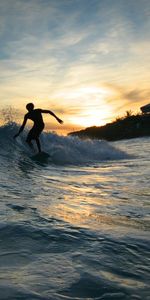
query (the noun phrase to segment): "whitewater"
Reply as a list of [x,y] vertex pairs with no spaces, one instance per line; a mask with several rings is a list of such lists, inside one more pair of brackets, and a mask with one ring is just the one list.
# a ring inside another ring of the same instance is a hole
[[150,137],[137,139],[120,141],[110,143],[98,140],[81,140],[77,137],[65,136],[44,132],[41,137],[42,150],[48,153],[49,157],[35,160],[31,151],[25,143],[27,133],[26,129],[15,141],[13,137],[18,130],[18,124],[12,123],[0,127],[0,300],[72,300],[84,299],[89,300],[129,300],[150,300],[149,277],[150,258],[149,253],[149,231],[150,227],[149,208],[150,187],[149,183],[150,175]]

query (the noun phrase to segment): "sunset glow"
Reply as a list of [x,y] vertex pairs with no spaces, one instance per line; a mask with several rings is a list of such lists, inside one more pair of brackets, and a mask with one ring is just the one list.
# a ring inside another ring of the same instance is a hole
[[126,110],[139,111],[141,105],[149,103],[150,93],[149,85],[150,71],[150,62],[149,58],[150,44],[149,32],[150,27],[149,18],[150,2],[146,0],[131,1],[117,0],[100,1],[96,0],[48,0],[44,1],[36,0],[27,1],[23,0],[8,0],[0,2],[0,16],[1,20],[0,39],[1,48],[0,55],[0,66],[1,70],[0,81],[0,98],[1,108],[13,107],[19,111],[19,123],[26,111],[25,107],[28,102],[34,102],[35,106],[52,110],[64,120],[64,126],[59,126],[50,116],[44,116],[46,123],[46,130],[54,130],[65,134],[73,130],[96,125],[102,125],[124,114]]

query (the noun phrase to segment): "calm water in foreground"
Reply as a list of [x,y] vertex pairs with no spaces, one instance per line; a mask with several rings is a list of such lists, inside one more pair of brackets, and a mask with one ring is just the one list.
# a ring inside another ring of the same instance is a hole
[[43,133],[42,140],[44,151],[49,153],[50,157],[37,160],[31,156],[30,152],[24,143],[25,133],[16,142],[11,138],[16,131],[16,125],[0,127],[0,249],[0,300],[34,300],[38,299],[47,300],[72,299],[121,300],[150,300],[149,277],[149,237],[150,221],[149,217],[150,181],[150,138],[144,138],[112,143],[97,141],[81,141],[77,139]]

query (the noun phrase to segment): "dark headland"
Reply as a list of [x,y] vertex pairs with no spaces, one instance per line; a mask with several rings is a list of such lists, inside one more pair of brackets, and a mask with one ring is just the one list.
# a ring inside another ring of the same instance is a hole
[[127,111],[125,116],[120,118],[118,118],[114,121],[103,126],[97,126],[89,127],[79,131],[69,133],[69,135],[73,136],[77,136],[81,138],[100,139],[102,139],[110,141],[114,141],[124,139],[138,138],[139,137],[150,136],[150,113],[141,113],[134,115],[130,112]]

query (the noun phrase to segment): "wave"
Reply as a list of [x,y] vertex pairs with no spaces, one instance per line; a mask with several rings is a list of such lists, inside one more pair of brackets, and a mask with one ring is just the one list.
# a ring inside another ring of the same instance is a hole
[[[111,160],[125,159],[129,157],[126,153],[118,149],[111,144],[103,140],[82,140],[77,137],[65,136],[60,136],[56,134],[48,132],[43,132],[40,138],[42,146],[42,150],[50,155],[49,162],[60,165],[67,164],[83,164],[93,162],[97,162]],[[35,152],[33,153],[29,148],[25,141],[27,133],[27,129],[25,129],[15,141],[13,138],[14,134],[18,131],[19,127],[16,123],[11,123],[0,127],[0,155],[4,157],[13,156],[13,159],[17,159],[20,154],[26,157],[31,158],[35,154],[37,150],[36,145],[34,145]]]

